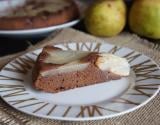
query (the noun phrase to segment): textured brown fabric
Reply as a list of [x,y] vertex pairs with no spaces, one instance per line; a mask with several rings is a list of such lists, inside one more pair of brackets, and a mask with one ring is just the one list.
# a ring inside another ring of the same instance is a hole
[[[137,110],[127,114],[118,117],[107,119],[94,121],[76,122],[59,121],[53,120],[44,119],[31,116],[25,114],[15,110],[9,106],[0,99],[0,125],[160,125],[160,94],[154,98],[154,99],[144,106]],[[116,45],[128,47],[141,52],[153,58],[157,63],[158,64],[160,64],[160,54],[158,50],[154,49],[155,48],[154,44],[150,43],[147,41],[142,39],[135,35],[127,33],[123,33],[115,37],[111,38],[97,38],[83,33],[69,28],[61,31],[54,32],[52,36],[51,36],[47,39],[34,46],[29,47],[25,52],[18,53],[16,54],[3,57],[0,58],[0,67],[4,66],[7,62],[16,57],[27,52],[35,49],[40,48],[48,44],[53,44],[63,42],[85,42],[89,41],[96,42],[100,42],[102,41],[114,44]]]

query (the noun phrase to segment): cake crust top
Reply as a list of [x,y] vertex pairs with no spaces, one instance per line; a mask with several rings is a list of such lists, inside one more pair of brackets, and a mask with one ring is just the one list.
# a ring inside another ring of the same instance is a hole
[[3,17],[11,18],[16,17],[24,17],[28,16],[32,17],[34,16],[46,14],[46,15],[51,13],[55,13],[62,10],[67,7],[70,7],[73,3],[73,1],[69,0],[26,0],[24,3],[16,7],[14,7],[8,10],[8,13],[4,14]]
[[124,76],[128,76],[130,72],[130,66],[127,60],[124,58],[119,57],[112,54],[106,53],[91,52],[85,51],[77,51],[67,50],[63,50],[59,48],[51,46],[46,46],[43,50],[41,54],[39,55],[38,60],[37,59],[40,68],[40,72],[43,74],[44,74],[50,70],[55,70],[63,72],[62,71],[66,69],[69,69],[65,71],[75,71],[80,70],[86,67],[90,64],[93,64],[101,70],[103,71],[107,71],[113,73],[117,75]]

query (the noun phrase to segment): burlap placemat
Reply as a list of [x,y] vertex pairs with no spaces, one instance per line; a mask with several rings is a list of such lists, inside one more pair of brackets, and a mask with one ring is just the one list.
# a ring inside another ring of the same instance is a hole
[[[59,121],[40,118],[30,116],[15,110],[9,106],[4,102],[0,98],[0,125],[160,125],[160,95],[157,95],[155,98],[146,105],[137,110],[127,114],[118,117],[107,119],[94,121],[76,122]],[[152,58],[158,63],[156,64],[160,64],[160,58],[159,51],[154,49],[154,45],[145,40],[142,39],[135,35],[127,33],[123,33],[115,37],[111,38],[100,38],[94,37],[70,28],[53,33],[50,37],[34,46],[29,47],[26,51],[12,55],[7,56],[3,57],[0,58],[0,68],[12,59],[27,52],[35,49],[40,48],[48,44],[52,44],[64,42],[106,42],[121,46],[125,46],[133,49],[143,53]]]

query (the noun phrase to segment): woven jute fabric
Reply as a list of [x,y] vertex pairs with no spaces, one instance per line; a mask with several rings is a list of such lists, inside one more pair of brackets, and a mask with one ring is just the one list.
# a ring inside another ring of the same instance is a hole
[[[61,121],[53,120],[40,118],[28,115],[20,112],[7,105],[1,98],[0,101],[0,125],[160,125],[160,94],[158,94],[154,99],[144,106],[130,113],[121,116],[108,119],[93,121],[83,121],[85,122],[79,121],[80,122]],[[160,64],[160,53],[158,50],[154,49],[154,44],[151,43],[146,40],[142,39],[136,35],[124,32],[117,36],[112,38],[98,38],[84,33],[70,28],[62,30],[60,30],[55,32],[45,40],[40,42],[34,46],[30,46],[26,51],[3,57],[0,58],[0,68],[1,68],[8,62],[16,57],[25,53],[36,49],[41,48],[46,45],[50,44],[52,45],[57,43],[76,42],[103,42],[110,43],[116,45],[130,48],[140,52],[154,59],[157,64]]]

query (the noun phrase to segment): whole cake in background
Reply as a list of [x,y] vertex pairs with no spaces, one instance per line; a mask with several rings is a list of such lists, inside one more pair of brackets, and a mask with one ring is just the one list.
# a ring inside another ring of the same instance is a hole
[[59,48],[51,46],[46,46],[42,51],[37,59],[33,72],[33,85],[34,85],[36,89],[42,90],[48,92],[53,92],[53,93],[80,87],[97,84],[112,80],[116,80],[129,75],[130,71],[130,66],[126,59],[124,58],[119,57],[112,54],[106,53],[91,52],[85,51],[81,51],[63,50]]
[[9,30],[28,29],[39,28],[57,25],[65,23],[73,20],[79,18],[79,11],[77,6],[74,1],[70,0],[26,0],[22,6],[22,4],[16,7],[13,7],[8,10],[7,10],[6,14],[1,14],[0,19],[0,29],[3,30]]

